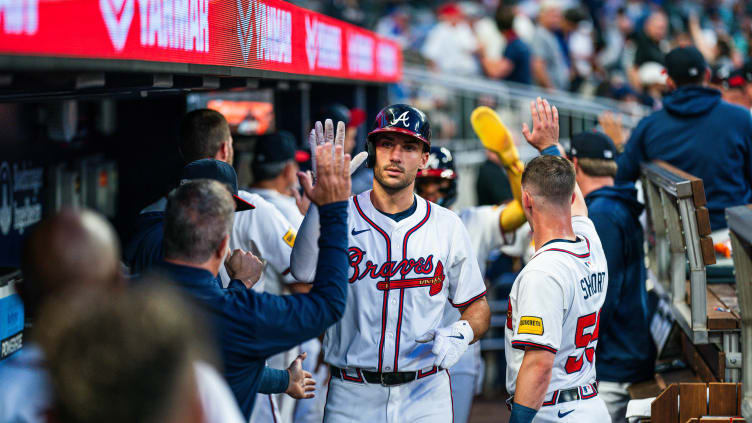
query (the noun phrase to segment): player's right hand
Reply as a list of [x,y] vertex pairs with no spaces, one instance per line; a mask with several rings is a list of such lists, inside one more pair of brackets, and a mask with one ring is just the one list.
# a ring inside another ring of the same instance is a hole
[[557,108],[555,106],[551,107],[547,100],[538,97],[535,101],[531,101],[530,105],[530,109],[532,117],[533,127],[532,132],[528,127],[527,123],[523,123],[523,127],[522,132],[527,142],[540,151],[552,146],[557,146],[559,139],[559,117]]
[[[315,147],[315,184],[310,174],[299,172],[298,176],[301,184],[306,194],[318,207],[325,204],[347,200],[351,190],[350,170],[351,160],[349,154],[344,154],[343,141],[334,143],[326,142]],[[338,127],[338,135],[341,127],[344,134],[344,125],[341,121]],[[331,127],[331,120],[327,120],[327,128]],[[312,130],[312,136],[316,130]]]
[[304,352],[297,356],[287,369],[289,374],[288,389],[284,392],[291,397],[297,399],[305,399],[312,398],[316,395],[312,392],[315,390],[315,381],[312,376],[312,374],[302,369],[302,361],[306,359],[307,353]]
[[236,249],[230,254],[228,254],[225,260],[225,267],[230,278],[239,280],[245,285],[247,289],[251,289],[260,278],[263,272],[264,264],[261,260],[250,252],[246,252],[240,249]]

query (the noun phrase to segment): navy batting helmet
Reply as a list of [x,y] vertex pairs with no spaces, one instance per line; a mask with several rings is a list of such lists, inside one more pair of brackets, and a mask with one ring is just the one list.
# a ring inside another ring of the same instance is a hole
[[376,117],[373,128],[367,137],[368,154],[369,154],[367,166],[372,168],[375,163],[375,150],[373,143],[376,134],[390,132],[408,135],[425,143],[425,147],[430,147],[431,131],[428,119],[424,112],[412,106],[404,104],[393,104],[382,109]]
[[457,176],[451,151],[445,147],[431,147],[428,161],[426,167],[418,171],[416,178],[419,180],[422,179],[435,178],[450,181],[447,186],[440,188],[440,191],[444,196],[437,202],[440,206],[447,207],[451,206],[457,198]]

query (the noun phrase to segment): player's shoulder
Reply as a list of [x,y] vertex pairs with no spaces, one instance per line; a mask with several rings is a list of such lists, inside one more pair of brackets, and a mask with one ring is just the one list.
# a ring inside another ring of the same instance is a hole
[[455,222],[462,225],[461,217],[455,212],[449,209],[424,199],[416,195],[417,201],[421,201],[425,202],[428,208],[430,208],[430,213],[431,217],[435,218],[443,222]]

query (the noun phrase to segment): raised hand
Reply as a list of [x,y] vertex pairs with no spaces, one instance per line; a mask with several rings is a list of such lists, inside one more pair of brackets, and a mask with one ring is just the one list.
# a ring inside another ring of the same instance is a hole
[[610,137],[619,151],[622,150],[625,139],[622,123],[622,115],[607,111],[598,116],[598,121],[602,128],[604,133]]
[[305,352],[296,357],[296,358],[290,365],[287,370],[288,370],[289,378],[288,387],[285,393],[291,397],[297,399],[305,399],[312,398],[316,395],[312,392],[315,390],[315,381],[310,373],[302,369],[302,362],[307,357]]
[[527,142],[540,151],[558,144],[559,136],[559,117],[557,108],[555,106],[551,107],[545,99],[538,97],[535,101],[531,101],[530,105],[530,109],[532,117],[533,127],[531,131],[527,124],[523,122],[523,127],[522,132]]
[[[341,121],[337,130],[338,136],[334,136],[333,130],[327,131],[327,137],[331,134],[334,142],[326,142],[318,144],[319,135],[315,134],[321,126],[319,121],[310,136],[315,137],[317,144],[315,150],[315,181],[308,173],[298,172],[300,182],[307,196],[318,206],[334,202],[345,201],[349,197],[351,188],[350,171],[351,159],[349,154],[344,154],[344,125]],[[327,120],[327,127],[332,127],[331,120]],[[342,131],[341,141],[339,135]]]

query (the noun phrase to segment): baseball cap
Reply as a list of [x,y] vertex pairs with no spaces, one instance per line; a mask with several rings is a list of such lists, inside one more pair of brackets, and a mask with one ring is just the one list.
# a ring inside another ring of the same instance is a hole
[[236,211],[253,210],[255,206],[239,197],[238,192],[237,176],[233,167],[226,163],[215,159],[201,159],[190,163],[183,168],[180,179],[180,185],[191,180],[200,179],[213,179],[226,185],[232,194],[236,204]]
[[572,157],[597,159],[606,160],[616,160],[617,150],[612,140],[605,133],[591,131],[575,134],[571,139],[571,144],[569,154]]
[[666,67],[668,75],[675,81],[680,82],[695,78],[704,73],[707,67],[707,63],[701,53],[692,45],[687,47],[679,47],[674,49],[667,54],[665,58]]
[[274,133],[259,137],[256,143],[254,153],[253,164],[257,164],[280,163],[296,159],[296,142],[294,136],[289,132],[281,130]]

